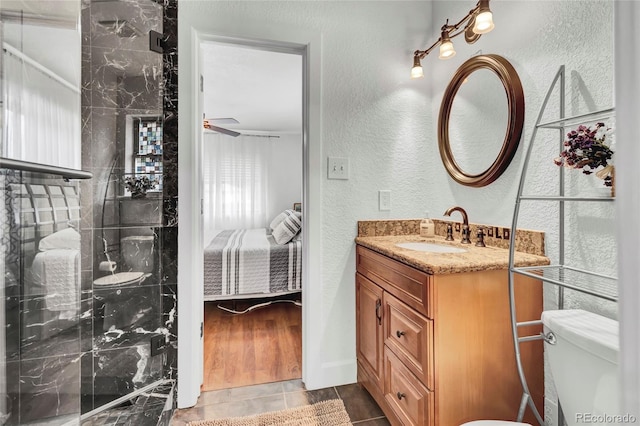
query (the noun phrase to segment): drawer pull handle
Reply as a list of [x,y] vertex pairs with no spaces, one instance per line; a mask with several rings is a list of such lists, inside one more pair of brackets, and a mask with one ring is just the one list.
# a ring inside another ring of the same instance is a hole
[[399,400],[402,400],[403,397],[407,397],[406,396],[404,393],[398,392],[397,391],[397,396]]
[[380,313],[381,303],[382,303],[380,299],[379,298],[376,302],[375,314],[378,321],[378,324],[381,325],[382,317]]
[[397,330],[396,333],[397,337],[400,338],[404,335],[407,334],[403,331]]

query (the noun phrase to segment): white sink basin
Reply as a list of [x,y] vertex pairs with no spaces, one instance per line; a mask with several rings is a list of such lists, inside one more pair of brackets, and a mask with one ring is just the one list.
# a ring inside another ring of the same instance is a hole
[[396,246],[403,248],[417,251],[439,253],[462,253],[467,251],[460,248],[454,247],[447,245],[443,245],[431,243],[419,242],[407,242],[405,243],[397,243]]

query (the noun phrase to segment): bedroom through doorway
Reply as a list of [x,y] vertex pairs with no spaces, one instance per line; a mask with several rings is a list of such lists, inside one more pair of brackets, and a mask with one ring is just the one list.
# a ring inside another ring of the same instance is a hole
[[222,389],[302,378],[302,260],[303,140],[303,54],[275,48],[267,49],[241,44],[204,41],[200,43],[201,94],[203,115],[202,140],[204,263],[203,391]]

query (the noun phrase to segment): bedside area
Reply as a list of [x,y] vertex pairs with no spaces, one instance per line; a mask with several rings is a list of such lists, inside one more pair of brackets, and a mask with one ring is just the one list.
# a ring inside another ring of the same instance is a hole
[[[394,425],[458,426],[469,421],[485,419],[515,420],[521,403],[522,387],[518,374],[510,320],[509,287],[509,228],[484,226],[486,247],[476,247],[474,237],[471,244],[460,244],[459,223],[435,220],[435,237],[419,236],[420,220],[359,221],[356,241],[356,317],[358,380],[370,393]],[[514,291],[519,321],[539,320],[543,308],[542,285],[540,280],[518,275]],[[537,406],[542,406],[543,390],[543,343],[538,340],[521,345],[520,354],[532,396]],[[550,264],[544,255],[544,234],[539,232],[519,230],[516,235],[516,266],[537,266]],[[452,253],[414,250],[397,246],[403,243],[429,243],[428,249],[455,248],[465,251]],[[543,330],[539,324],[519,328],[520,336],[536,335]],[[448,222],[454,230],[454,241],[444,241]],[[471,235],[475,236],[478,225],[470,224]],[[533,422],[534,418],[525,416],[525,421]]]

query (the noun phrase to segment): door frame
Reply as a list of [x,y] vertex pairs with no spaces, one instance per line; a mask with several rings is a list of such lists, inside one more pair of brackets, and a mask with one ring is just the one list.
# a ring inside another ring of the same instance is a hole
[[322,336],[321,322],[322,314],[321,223],[322,213],[321,190],[323,164],[321,154],[321,38],[319,33],[283,30],[265,32],[264,36],[252,38],[220,33],[198,31],[192,27],[190,45],[190,63],[193,72],[189,74],[190,84],[182,85],[192,96],[190,108],[193,112],[188,119],[188,135],[193,144],[179,143],[178,168],[179,193],[178,206],[180,217],[178,228],[178,390],[178,408],[186,408],[196,404],[203,378],[203,340],[199,332],[204,315],[203,274],[202,256],[204,248],[202,237],[203,223],[201,210],[202,190],[202,133],[201,129],[202,103],[199,81],[201,72],[199,55],[200,43],[209,41],[237,45],[249,46],[253,48],[301,55],[303,76],[302,117],[303,166],[302,227],[303,237],[302,272],[302,379],[307,389],[321,388],[326,380],[323,374],[321,339],[312,336]]

